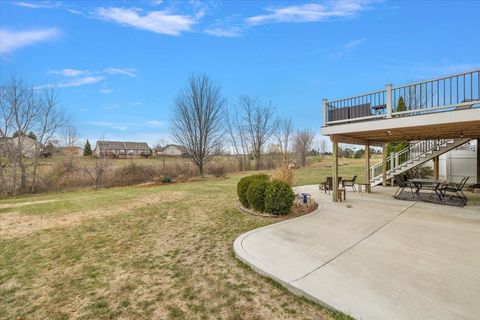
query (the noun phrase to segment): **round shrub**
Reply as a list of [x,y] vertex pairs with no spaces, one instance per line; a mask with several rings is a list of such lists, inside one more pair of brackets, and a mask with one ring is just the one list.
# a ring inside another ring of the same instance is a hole
[[247,191],[249,186],[251,182],[259,180],[267,181],[269,179],[268,175],[264,174],[254,174],[256,175],[251,175],[243,178],[238,182],[237,187],[237,194],[241,203],[245,208],[249,208],[250,207],[248,202],[247,195]]
[[265,208],[265,193],[266,189],[269,184],[266,180],[259,179],[251,182],[248,188],[247,193],[247,198],[249,207],[254,209],[260,212],[263,212]]
[[283,214],[287,214],[293,206],[295,195],[293,191],[290,186],[286,182],[278,180],[272,180],[268,185],[265,191],[265,210],[266,212],[278,215]]

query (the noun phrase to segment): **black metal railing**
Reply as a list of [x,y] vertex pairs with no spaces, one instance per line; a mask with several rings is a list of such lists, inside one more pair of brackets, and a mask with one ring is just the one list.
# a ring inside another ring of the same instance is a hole
[[326,106],[327,108],[327,114],[328,122],[342,121],[343,122],[355,119],[364,119],[382,117],[386,114],[386,90],[382,90],[353,97],[327,102]]
[[[471,107],[480,100],[479,92],[480,90],[480,70],[476,70],[426,81],[419,82],[392,88],[392,108],[393,113],[402,113],[411,114],[432,112],[467,108]],[[399,101],[403,98],[405,109],[399,108]]]
[[347,98],[331,101],[324,100],[324,113],[325,125],[329,125],[385,118],[416,115],[420,114],[476,108],[480,106],[480,69],[447,76],[395,87],[388,85],[386,89]]

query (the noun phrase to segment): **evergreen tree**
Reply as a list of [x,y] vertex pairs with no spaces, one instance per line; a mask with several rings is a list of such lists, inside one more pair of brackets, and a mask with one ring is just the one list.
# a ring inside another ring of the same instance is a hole
[[28,135],[29,138],[36,141],[37,139],[36,135],[31,131],[30,132]]
[[[387,145],[387,157],[393,152],[399,152],[404,149],[408,147],[410,144],[408,141],[404,140],[403,141],[399,141],[390,143]],[[396,112],[408,111],[404,100],[402,96],[400,96],[397,105]]]
[[400,96],[400,97],[397,104],[396,112],[408,111],[407,110],[406,105],[404,100],[402,96]]
[[88,140],[88,138],[84,147],[83,155],[86,156],[90,156],[92,155],[92,151],[91,146]]

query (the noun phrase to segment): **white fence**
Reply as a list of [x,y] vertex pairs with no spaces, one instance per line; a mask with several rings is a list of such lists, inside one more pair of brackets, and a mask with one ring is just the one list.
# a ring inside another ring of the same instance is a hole
[[459,149],[450,151],[445,154],[440,156],[439,161],[439,179],[444,180],[455,182],[459,182],[464,177],[469,176],[470,178],[467,184],[480,183],[480,181],[477,181],[477,153],[474,147],[469,149],[459,150]]

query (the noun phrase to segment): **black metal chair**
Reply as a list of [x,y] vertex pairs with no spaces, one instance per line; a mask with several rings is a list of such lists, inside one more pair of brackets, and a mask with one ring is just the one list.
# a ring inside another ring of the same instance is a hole
[[397,182],[398,188],[394,195],[395,198],[401,194],[404,190],[405,188],[409,187],[411,191],[412,195],[413,198],[414,194],[414,191],[412,190],[416,187],[415,186],[412,182],[405,180],[404,176],[402,175],[394,175],[396,184]]
[[455,193],[455,196],[463,200],[466,204],[468,200],[462,190],[466,183],[469,179],[469,177],[464,177],[461,181],[460,183],[447,183],[442,185],[440,189],[440,192],[444,198],[447,192]]
[[357,178],[357,174],[356,176],[355,174],[351,180],[342,180],[342,184],[343,188],[348,187],[352,187],[352,189],[355,193],[357,191],[355,186],[355,182]]
[[[326,194],[328,189],[329,194],[332,189],[333,191],[333,177],[327,177],[325,182],[323,182],[320,184],[320,188],[322,185],[324,188]],[[342,181],[342,177],[338,177],[338,185],[339,187]]]

